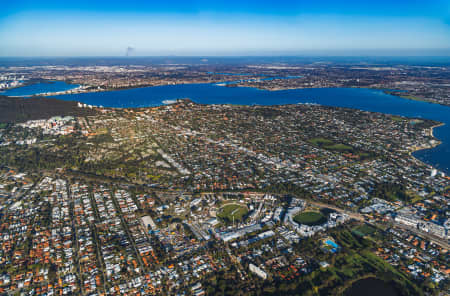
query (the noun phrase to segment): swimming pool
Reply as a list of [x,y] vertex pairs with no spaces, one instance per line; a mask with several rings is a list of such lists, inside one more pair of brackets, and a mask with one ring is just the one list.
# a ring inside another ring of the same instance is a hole
[[335,243],[336,242],[330,240],[326,240],[325,243],[337,249],[338,248],[340,247]]

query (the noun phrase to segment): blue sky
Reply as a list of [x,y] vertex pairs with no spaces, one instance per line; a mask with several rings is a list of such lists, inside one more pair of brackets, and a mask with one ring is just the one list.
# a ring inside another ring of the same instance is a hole
[[164,1],[111,0],[107,1],[65,0],[54,1],[44,0],[12,0],[0,4],[0,56],[124,56],[127,47],[134,47],[133,55],[303,55],[350,55],[354,54],[405,55],[450,55],[450,0],[435,0],[421,1],[417,0],[339,1],[302,1],[231,0],[189,1]]

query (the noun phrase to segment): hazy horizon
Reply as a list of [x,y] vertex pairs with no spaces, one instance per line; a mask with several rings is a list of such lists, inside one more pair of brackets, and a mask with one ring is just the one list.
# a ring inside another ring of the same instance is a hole
[[443,58],[450,57],[450,48],[442,48],[438,49],[417,49],[413,50],[407,49],[394,49],[390,50],[386,49],[381,50],[373,49],[365,51],[356,51],[351,49],[347,50],[337,51],[329,50],[331,51],[316,50],[304,51],[286,52],[282,51],[278,52],[266,52],[262,51],[252,52],[239,51],[235,52],[188,52],[170,53],[169,51],[151,54],[137,53],[126,55],[126,48],[124,54],[112,55],[101,55],[103,54],[94,55],[89,54],[81,55],[0,55],[0,58],[29,58],[34,59],[45,58],[157,58],[164,57],[162,58],[178,57],[182,58],[186,57],[205,58],[221,58],[270,57],[305,57],[309,58],[336,57],[358,57],[362,58],[381,57],[391,58],[401,57],[412,58],[441,57]]

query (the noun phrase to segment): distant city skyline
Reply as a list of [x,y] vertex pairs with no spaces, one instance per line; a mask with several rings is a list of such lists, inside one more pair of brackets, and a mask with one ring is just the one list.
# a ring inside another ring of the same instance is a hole
[[325,1],[315,4],[310,1],[233,1],[172,1],[168,4],[143,1],[57,1],[45,0],[41,1],[17,0],[2,4],[0,15],[0,56],[131,56],[174,55],[197,56],[278,55],[433,55],[450,56],[450,2],[442,0],[432,1],[389,1],[383,0],[366,3],[359,1]]

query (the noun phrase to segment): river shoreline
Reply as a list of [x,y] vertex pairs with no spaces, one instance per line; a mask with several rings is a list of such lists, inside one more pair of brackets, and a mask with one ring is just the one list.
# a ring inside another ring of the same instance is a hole
[[450,105],[448,104],[444,104],[431,101],[419,97],[407,95],[403,95],[398,91],[393,91],[383,90],[383,92],[389,95],[395,96],[404,99],[414,101],[424,102],[428,103],[433,104],[450,107]]
[[[314,87],[282,87],[268,88],[257,86],[234,84],[226,84],[233,81],[228,81],[209,82],[198,82],[176,83],[147,84],[127,86],[112,88],[98,89],[99,86],[91,86],[83,84],[79,84],[79,87],[84,88],[80,91],[74,92],[70,90],[58,92],[46,93],[40,93],[31,95],[15,96],[9,96],[12,97],[21,97],[44,96],[53,96],[88,93],[107,92],[125,90],[154,87],[158,87],[172,85],[206,84],[213,84],[222,87],[228,87],[232,88],[236,87],[251,88],[273,92],[291,90],[331,88],[346,88],[369,89],[382,91],[383,93],[407,100],[423,102],[443,106],[450,107],[449,105],[438,103],[417,97],[411,98],[413,97],[403,95],[397,91],[387,90],[383,88],[376,87],[344,86]],[[37,80],[37,83],[50,83],[56,81],[64,82],[67,84],[72,84],[72,81],[60,80]],[[31,82],[10,89],[14,89],[35,84],[35,82]],[[298,77],[288,78],[290,79],[294,79]],[[0,95],[2,95],[2,91],[0,91]],[[219,84],[224,83],[224,86]]]

